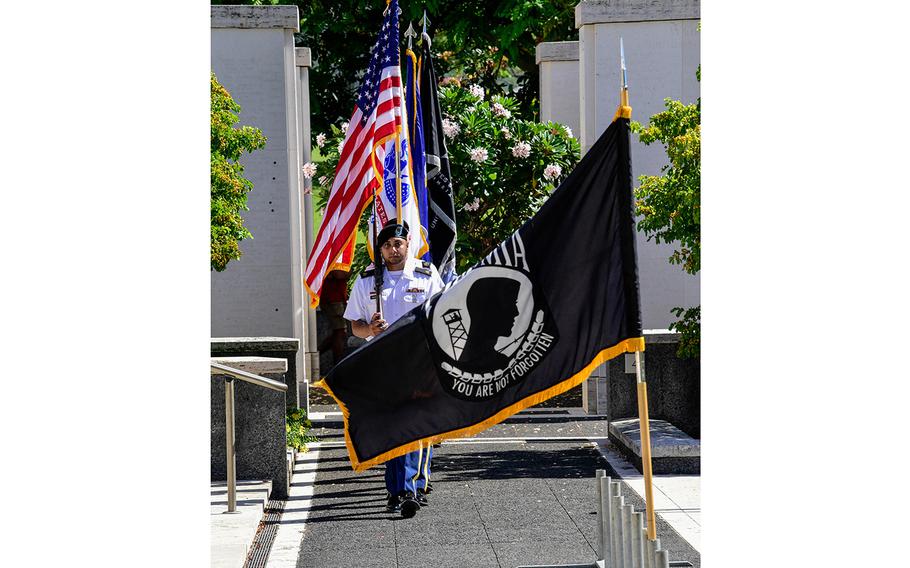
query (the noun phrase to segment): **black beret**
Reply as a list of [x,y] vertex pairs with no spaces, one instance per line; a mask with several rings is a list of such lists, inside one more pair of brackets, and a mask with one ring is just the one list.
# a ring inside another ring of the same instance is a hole
[[396,219],[393,219],[386,224],[378,234],[377,241],[380,246],[390,239],[397,237],[407,239],[409,228],[406,220],[402,224],[398,224]]

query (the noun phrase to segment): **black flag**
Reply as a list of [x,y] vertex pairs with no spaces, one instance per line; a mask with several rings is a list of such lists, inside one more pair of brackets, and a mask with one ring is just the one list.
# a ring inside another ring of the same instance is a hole
[[431,38],[424,32],[419,67],[419,87],[425,144],[426,166],[426,175],[429,200],[428,223],[428,237],[432,261],[437,268],[444,282],[449,282],[454,275],[455,261],[454,251],[456,236],[455,211],[452,190],[451,172],[442,127],[442,116],[437,91],[438,87],[430,51]]
[[335,366],[322,384],[340,404],[345,420],[345,436],[353,468],[358,471],[443,439],[476,434],[513,414],[576,386],[603,362],[625,352],[643,350],[631,185],[628,107],[623,110],[536,215],[486,257],[431,298]]

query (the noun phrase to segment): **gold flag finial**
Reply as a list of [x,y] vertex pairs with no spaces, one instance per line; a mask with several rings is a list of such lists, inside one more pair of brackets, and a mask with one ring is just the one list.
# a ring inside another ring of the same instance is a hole
[[614,119],[621,117],[630,119],[632,110],[629,104],[629,98],[627,77],[623,40],[621,36],[620,41],[621,85],[620,98],[620,105],[616,112]]

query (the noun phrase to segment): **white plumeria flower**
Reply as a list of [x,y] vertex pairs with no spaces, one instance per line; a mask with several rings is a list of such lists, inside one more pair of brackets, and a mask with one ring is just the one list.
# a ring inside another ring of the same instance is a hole
[[485,94],[484,89],[480,86],[476,84],[472,84],[468,89],[471,94],[476,97],[483,101]]
[[531,148],[530,144],[522,141],[519,141],[512,149],[512,153],[514,157],[521,158],[523,159],[529,157]]
[[506,118],[510,118],[512,113],[501,104],[497,102],[492,105],[492,110],[494,115]]
[[459,134],[461,130],[459,124],[456,122],[446,118],[442,120],[442,128],[445,136],[449,138],[453,138]]
[[314,176],[317,170],[316,164],[311,162],[305,163],[302,168],[302,171],[305,178],[310,179]]
[[545,178],[549,180],[553,180],[557,178],[561,175],[561,167],[556,164],[549,164],[545,169],[543,174]]
[[570,127],[566,126],[564,126],[566,134],[569,138],[573,138],[573,133]]
[[323,133],[321,133],[317,135],[316,140],[318,147],[321,148],[323,147],[326,141],[326,135]]
[[349,122],[346,121],[342,123],[341,127],[341,131],[345,133],[347,132],[349,126]]
[[471,160],[479,163],[487,160],[489,154],[487,148],[478,147],[470,150],[470,156]]
[[468,203],[463,206],[463,210],[471,212],[478,210],[480,206],[479,198],[475,197],[472,203]]

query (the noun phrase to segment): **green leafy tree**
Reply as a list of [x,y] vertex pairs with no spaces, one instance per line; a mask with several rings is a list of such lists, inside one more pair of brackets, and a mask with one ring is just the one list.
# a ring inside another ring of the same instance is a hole
[[[477,85],[467,88],[451,85],[440,89],[440,103],[444,117],[443,125],[452,173],[458,235],[456,246],[456,257],[459,273],[473,265],[516,230],[536,212],[560,181],[566,177],[579,160],[580,146],[567,127],[556,123],[538,123],[520,119],[517,100],[504,96],[487,97]],[[332,125],[327,133],[317,133],[316,142],[323,159],[316,164],[313,187],[316,206],[324,209],[333,180],[344,132],[342,127]],[[356,247],[352,271],[356,273],[369,262],[365,245]],[[361,221],[360,230],[366,234],[368,210]]]
[[[635,190],[637,215],[643,216],[637,227],[657,243],[673,243],[675,247],[669,259],[669,263],[679,265],[689,274],[697,274],[700,269],[700,99],[689,105],[670,99],[665,99],[665,110],[651,117],[648,127],[633,122],[633,130],[637,132],[642,143],[649,145],[656,142],[663,144],[670,162],[661,168],[661,175],[639,176],[640,186]],[[680,332],[681,338],[678,354],[683,357],[698,357],[700,350],[700,306],[686,308],[677,306],[672,311],[678,319],[669,328]],[[700,81],[700,69],[697,75]]]
[[243,176],[243,167],[239,161],[244,152],[248,153],[265,146],[266,139],[259,129],[248,126],[234,127],[239,120],[240,107],[212,73],[211,81],[211,270],[223,271],[230,260],[240,259],[239,240],[253,237],[244,224],[239,211],[247,209],[247,194],[252,188],[252,183]]
[[[513,96],[526,117],[534,117],[539,105],[539,72],[535,57],[536,45],[541,42],[573,40],[578,38],[574,23],[574,10],[577,0],[426,0],[422,2],[401,2],[400,26],[403,33],[411,21],[420,32],[419,21],[425,8],[429,18],[435,69],[439,77],[447,76],[464,84],[480,84],[488,93]],[[357,86],[368,63],[368,50],[374,41],[386,4],[382,0],[229,0],[212,4],[298,5],[301,20],[300,31],[295,37],[295,44],[312,48],[314,65],[310,72],[311,111],[314,131],[327,131],[331,125],[350,118],[354,106]]]

